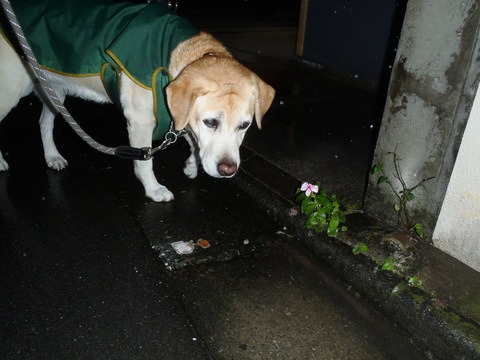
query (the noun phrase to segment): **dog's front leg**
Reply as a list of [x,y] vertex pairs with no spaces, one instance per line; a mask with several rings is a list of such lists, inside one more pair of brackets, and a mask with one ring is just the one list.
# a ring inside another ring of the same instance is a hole
[[[128,130],[130,145],[137,148],[152,147],[152,136],[155,125],[155,118],[153,112],[153,99],[151,91],[142,88],[137,85],[122,72],[121,79],[122,88],[121,99],[124,110],[124,114],[128,123]],[[173,200],[174,196],[167,188],[158,183],[153,170],[153,164],[152,160],[138,161],[134,161],[134,170],[137,177],[144,186],[146,196],[157,202]]]
[[137,177],[142,183],[144,187],[146,196],[157,202],[168,201],[175,199],[173,193],[169,191],[166,187],[158,183],[153,172],[153,167],[152,160],[138,161],[136,160],[134,163],[135,169],[135,173]]
[[[144,186],[146,196],[157,202],[173,200],[174,196],[173,193],[169,191],[166,187],[158,183],[158,182],[153,171],[153,162],[151,159],[142,161],[138,160],[134,160],[134,168],[135,174]],[[151,147],[151,138],[155,123],[153,122],[146,124],[133,124],[128,128],[130,141],[131,146],[140,148],[145,147]]]

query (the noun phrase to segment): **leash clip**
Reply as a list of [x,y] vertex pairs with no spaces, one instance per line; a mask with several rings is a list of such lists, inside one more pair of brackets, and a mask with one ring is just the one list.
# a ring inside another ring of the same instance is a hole
[[141,160],[149,160],[154,157],[153,156],[152,148],[150,147],[142,147],[144,148],[140,148],[141,152],[141,153],[143,157]]
[[185,129],[179,131],[175,131],[171,125],[169,131],[165,135],[164,141],[158,146],[154,148],[148,147],[137,148],[129,146],[121,146],[115,149],[114,154],[118,157],[125,160],[137,160],[144,161],[151,160],[156,152],[166,149],[169,145],[175,143],[180,136],[183,136],[190,131]]

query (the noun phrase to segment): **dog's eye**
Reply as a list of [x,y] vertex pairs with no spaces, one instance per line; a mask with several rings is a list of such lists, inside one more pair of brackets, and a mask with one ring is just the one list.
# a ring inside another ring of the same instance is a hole
[[242,123],[239,127],[240,130],[244,130],[248,128],[250,126],[250,122],[246,121]]
[[220,122],[216,119],[204,119],[203,121],[206,126],[210,128],[215,129],[218,127],[219,123]]

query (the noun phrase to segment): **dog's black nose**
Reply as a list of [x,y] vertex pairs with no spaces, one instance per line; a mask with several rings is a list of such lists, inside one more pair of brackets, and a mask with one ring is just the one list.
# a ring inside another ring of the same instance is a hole
[[227,161],[223,161],[217,165],[217,169],[218,173],[222,176],[229,176],[234,175],[237,170],[237,165],[234,163]]

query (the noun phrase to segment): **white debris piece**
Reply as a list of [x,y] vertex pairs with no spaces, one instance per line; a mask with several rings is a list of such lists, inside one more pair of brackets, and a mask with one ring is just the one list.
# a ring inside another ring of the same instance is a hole
[[187,254],[191,254],[194,250],[194,246],[192,242],[179,241],[171,243],[171,245],[178,254],[182,255]]

